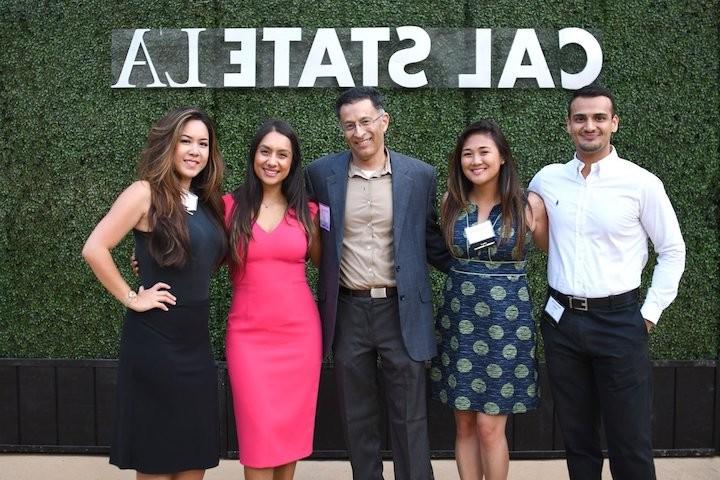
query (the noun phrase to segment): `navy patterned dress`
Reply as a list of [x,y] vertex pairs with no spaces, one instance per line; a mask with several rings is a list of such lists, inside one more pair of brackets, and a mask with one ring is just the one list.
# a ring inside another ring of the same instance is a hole
[[511,254],[515,241],[515,230],[503,232],[500,205],[493,206],[489,216],[498,240],[504,232],[507,236],[497,245],[471,253],[465,237],[465,228],[477,222],[477,207],[471,203],[458,217],[455,224],[453,243],[453,263],[445,284],[442,301],[436,319],[436,330],[439,354],[433,361],[431,376],[433,397],[458,410],[471,410],[493,415],[525,412],[538,406],[535,348],[535,326],[526,275],[526,260],[515,261]]

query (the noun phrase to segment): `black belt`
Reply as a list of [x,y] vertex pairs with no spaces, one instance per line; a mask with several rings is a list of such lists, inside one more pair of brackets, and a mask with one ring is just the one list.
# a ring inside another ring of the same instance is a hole
[[340,286],[339,291],[344,294],[351,296],[363,297],[380,298],[385,298],[397,296],[397,287],[378,287],[366,290],[355,290]]
[[560,303],[563,307],[581,311],[596,310],[594,309],[605,310],[610,310],[622,308],[638,303],[638,289],[619,294],[601,298],[587,298],[563,294],[552,288],[548,288],[549,292],[552,297]]

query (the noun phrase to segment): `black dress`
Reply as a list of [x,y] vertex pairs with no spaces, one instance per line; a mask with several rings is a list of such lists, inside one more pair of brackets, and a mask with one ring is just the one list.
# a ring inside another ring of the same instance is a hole
[[140,313],[128,309],[124,322],[121,341],[117,385],[114,438],[111,447],[110,462],[120,468],[134,469],[143,473],[159,474],[215,467],[219,460],[217,370],[212,354],[208,330],[209,308],[208,294],[210,278],[222,253],[223,232],[205,207],[199,205],[198,210],[187,217],[191,248],[191,257],[183,268],[162,268],[153,260],[148,251],[149,234],[135,230],[135,252],[141,268],[141,281],[146,290],[158,282],[168,283],[178,302],[166,311],[155,309]]

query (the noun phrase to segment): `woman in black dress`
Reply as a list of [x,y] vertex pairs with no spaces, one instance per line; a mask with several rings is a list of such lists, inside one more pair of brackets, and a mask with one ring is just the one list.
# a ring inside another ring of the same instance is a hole
[[[226,246],[220,190],[223,166],[212,121],[204,112],[193,108],[181,108],[168,113],[152,127],[139,166],[139,179],[122,192],[106,215],[93,230],[83,249],[83,256],[103,286],[128,308],[123,327],[118,373],[114,440],[109,461],[121,468],[136,469],[138,479],[200,480],[206,469],[218,465],[217,376],[208,333],[208,294],[210,277],[225,256]],[[142,266],[141,285],[137,291],[131,288],[118,271],[110,252],[132,230],[135,240],[135,252]]]

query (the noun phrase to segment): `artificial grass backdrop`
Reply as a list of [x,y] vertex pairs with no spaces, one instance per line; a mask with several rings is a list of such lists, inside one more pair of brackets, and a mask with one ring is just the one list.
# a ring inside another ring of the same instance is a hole
[[[133,180],[136,162],[150,125],[172,107],[195,104],[208,111],[218,123],[220,146],[227,163],[226,190],[236,187],[243,177],[248,141],[261,120],[270,116],[287,119],[300,134],[305,162],[345,147],[332,110],[338,89],[156,89],[114,90],[110,88],[110,32],[117,28],[149,28],[302,26],[307,28],[417,25],[422,27],[558,29],[573,26],[601,32],[605,62],[600,82],[616,93],[622,126],[614,141],[620,155],[649,169],[661,178],[675,207],[688,248],[687,266],[676,301],[664,314],[651,339],[653,357],[667,359],[718,358],[720,333],[718,206],[719,134],[718,1],[643,1],[606,2],[574,1],[518,2],[514,0],[477,1],[379,0],[362,2],[272,1],[143,1],[107,2],[103,0],[76,2],[3,0],[0,4],[0,143],[3,147],[0,194],[0,357],[106,358],[116,356],[123,308],[103,290],[79,255],[85,239],[119,193]],[[508,136],[525,182],[546,163],[569,161],[574,149],[564,130],[565,91],[522,88],[466,92],[451,89],[385,90],[392,119],[387,141],[389,147],[437,165],[444,186],[447,155],[462,127],[474,118],[494,117]],[[211,328],[216,357],[223,358],[224,323],[229,301],[229,286],[225,270],[212,283]],[[544,258],[537,253],[531,261],[533,296],[539,305],[544,294]],[[115,251],[115,257],[127,279],[131,240],[124,241]]]

